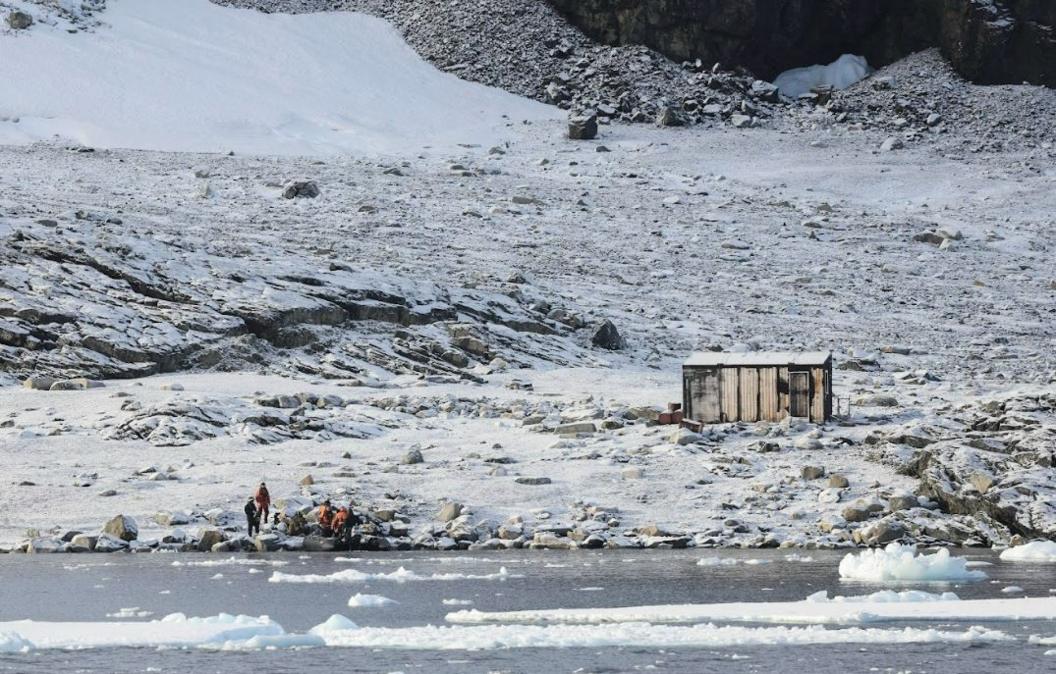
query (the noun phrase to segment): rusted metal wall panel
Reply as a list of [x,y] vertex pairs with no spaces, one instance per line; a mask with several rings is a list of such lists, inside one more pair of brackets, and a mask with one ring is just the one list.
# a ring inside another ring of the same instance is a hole
[[827,403],[825,376],[825,367],[815,367],[811,369],[812,384],[811,391],[812,396],[810,420],[816,423],[823,423],[826,419],[826,401]]
[[778,368],[774,367],[759,368],[759,419],[772,422],[779,421],[782,417],[779,401],[778,386]]
[[758,400],[759,392],[759,373],[757,368],[747,367],[738,368],[740,380],[740,389],[739,393],[740,405],[740,420],[752,422],[759,420]]
[[721,399],[721,421],[735,421],[740,419],[739,404],[739,378],[737,368],[721,368],[720,373]]

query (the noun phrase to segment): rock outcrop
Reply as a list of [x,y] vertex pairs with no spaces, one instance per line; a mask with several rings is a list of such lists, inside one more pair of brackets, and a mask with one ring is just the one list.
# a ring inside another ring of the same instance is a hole
[[551,4],[592,37],[609,44],[644,44],[676,60],[746,67],[759,77],[770,79],[783,70],[803,65],[831,62],[842,53],[863,54],[873,66],[885,65],[916,51],[939,45],[961,75],[984,84],[1028,82],[1056,87],[1056,4],[1042,0],[747,0],[550,0]]

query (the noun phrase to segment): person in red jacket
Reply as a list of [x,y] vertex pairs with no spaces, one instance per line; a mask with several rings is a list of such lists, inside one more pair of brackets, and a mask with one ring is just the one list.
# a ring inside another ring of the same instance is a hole
[[270,494],[264,482],[261,482],[255,494],[255,502],[258,510],[259,522],[267,522],[268,518],[268,513],[271,503]]

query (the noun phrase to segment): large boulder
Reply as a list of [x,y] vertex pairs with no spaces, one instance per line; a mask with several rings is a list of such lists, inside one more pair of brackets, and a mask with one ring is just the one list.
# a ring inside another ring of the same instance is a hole
[[464,508],[462,504],[453,501],[449,501],[442,506],[437,517],[442,522],[449,522],[454,520],[462,514]]
[[138,537],[138,526],[135,520],[129,516],[121,515],[117,515],[103,526],[103,533],[124,541],[135,541]]
[[579,115],[570,117],[568,123],[568,138],[575,140],[590,140],[596,138],[598,131],[597,115],[591,114]]
[[623,348],[625,344],[624,340],[617,328],[611,321],[606,319],[600,323],[595,327],[591,337],[592,344],[597,347],[609,350],[619,350]]
[[225,539],[223,532],[218,529],[206,529],[199,532],[197,548],[201,552],[207,552],[212,551],[213,547],[219,543],[223,542]]
[[6,18],[7,25],[13,30],[25,30],[32,26],[34,22],[33,17],[25,12],[16,10],[10,12]]

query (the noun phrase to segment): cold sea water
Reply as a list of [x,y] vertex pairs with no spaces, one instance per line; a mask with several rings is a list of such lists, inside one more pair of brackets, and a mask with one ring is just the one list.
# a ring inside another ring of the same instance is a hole
[[[284,562],[281,566],[238,564],[199,566],[192,562],[223,560],[225,555],[0,555],[0,623],[19,620],[94,622],[118,620],[153,620],[178,611],[192,617],[222,614],[268,615],[290,633],[303,633],[339,613],[363,627],[410,628],[444,624],[447,613],[468,608],[488,611],[749,601],[758,602],[799,601],[820,590],[846,595],[865,594],[884,589],[918,589],[955,592],[962,598],[1009,598],[1008,586],[1023,588],[1013,596],[1050,597],[1056,602],[1056,564],[1004,564],[991,552],[957,552],[986,563],[987,581],[934,585],[850,583],[840,581],[837,567],[843,554],[823,551],[682,551],[517,552],[352,554],[354,561],[336,561],[337,554],[250,556],[240,558]],[[962,632],[977,624],[1006,633],[1016,640],[955,643],[842,643],[823,645],[742,645],[677,649],[643,645],[515,648],[491,645],[473,650],[460,650],[456,637],[445,650],[419,650],[410,642],[396,645],[220,651],[198,648],[98,648],[0,653],[0,672],[221,672],[225,674],[276,672],[412,672],[435,673],[490,672],[532,673],[627,672],[807,672],[814,674],[857,672],[1056,672],[1054,647],[1028,643],[1029,635],[1056,636],[1056,622],[1018,621],[990,622],[874,622],[863,627],[895,631],[907,628]],[[311,584],[268,582],[273,572],[326,575],[352,568],[368,574],[386,574],[402,566],[420,578],[407,582],[374,578],[359,582]],[[349,598],[356,593],[381,595],[397,602],[386,606],[349,607]],[[138,618],[107,617],[133,607]],[[748,625],[765,630],[774,625]],[[495,576],[502,566],[509,574]]]

